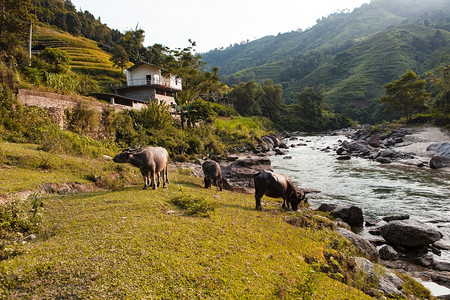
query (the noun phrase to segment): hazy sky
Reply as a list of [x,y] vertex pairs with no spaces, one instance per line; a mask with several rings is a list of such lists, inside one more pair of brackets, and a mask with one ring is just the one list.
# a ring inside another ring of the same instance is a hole
[[271,1],[261,0],[229,0],[225,1],[203,0],[127,0],[71,0],[77,10],[87,10],[111,28],[116,29],[122,32],[139,27],[145,31],[145,46],[159,43],[174,49],[189,46],[188,39],[191,39],[197,43],[196,51],[205,52],[216,48],[225,47],[242,41],[253,40],[269,35],[274,35],[299,29],[305,29],[314,25],[317,19],[339,10],[346,9],[351,10],[371,1],[367,0],[286,0]]

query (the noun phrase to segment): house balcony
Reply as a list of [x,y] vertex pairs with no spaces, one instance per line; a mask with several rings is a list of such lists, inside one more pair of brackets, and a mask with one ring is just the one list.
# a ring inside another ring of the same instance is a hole
[[170,80],[166,79],[160,79],[162,78],[157,79],[153,78],[152,79],[146,78],[142,78],[140,79],[135,79],[127,80],[127,87],[147,86],[163,87],[164,88],[170,89],[171,85]]

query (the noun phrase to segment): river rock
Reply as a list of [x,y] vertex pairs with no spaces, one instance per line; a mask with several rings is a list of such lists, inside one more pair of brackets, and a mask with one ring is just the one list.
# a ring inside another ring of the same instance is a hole
[[373,246],[374,245],[359,235],[354,233],[353,232],[349,230],[344,228],[339,227],[336,229],[338,233],[355,245],[361,252],[369,256],[371,260],[376,261],[378,260],[379,256],[377,249]]
[[450,242],[449,242],[442,240],[440,240],[436,242],[433,245],[437,248],[443,250],[449,250],[450,252]]
[[407,214],[401,214],[399,215],[386,216],[381,219],[387,222],[393,221],[396,220],[402,220],[409,219],[409,215]]
[[381,163],[383,164],[387,164],[391,163],[391,159],[388,157],[378,157],[376,160],[376,161]]
[[350,160],[351,158],[351,156],[349,155],[341,155],[336,158],[338,160]]
[[436,169],[442,168],[450,166],[450,156],[443,156],[437,155],[439,156],[433,156],[430,161],[429,164],[431,168]]
[[445,286],[448,288],[450,288],[450,273],[438,272],[432,272],[430,277],[432,281],[437,283],[438,284]]
[[388,269],[381,266],[377,264],[374,264],[370,261],[364,258],[360,257],[356,257],[355,260],[357,269],[367,274],[368,278],[376,282],[378,281],[378,289],[383,292],[386,296],[391,297],[400,297],[403,295],[401,291],[403,282],[400,278]]
[[249,158],[238,159],[231,164],[222,168],[222,174],[223,178],[224,188],[228,190],[241,192],[248,193],[254,193],[254,183],[252,179],[251,181],[253,175],[260,171],[264,170],[268,171],[272,171],[271,166],[271,162],[269,158],[265,157],[253,157]]
[[339,147],[336,151],[337,154],[340,155],[344,154],[346,151],[347,150],[343,147]]
[[419,256],[415,258],[415,262],[420,265],[427,268],[431,268],[434,264],[434,262],[433,255],[428,253],[429,254],[426,254]]
[[398,220],[389,222],[381,227],[381,235],[389,244],[394,245],[407,246],[414,247],[425,246],[433,243],[437,241],[442,238],[442,234],[434,226],[423,223],[417,220]]
[[279,148],[285,149],[289,149],[289,147],[285,142],[284,144],[283,142],[279,144]]
[[345,206],[330,204],[323,204],[316,210],[325,212],[329,212],[333,217],[341,219],[349,225],[354,226],[363,224],[363,217],[362,210],[355,206]]
[[265,135],[261,138],[266,144],[271,145],[272,145],[273,148],[277,147],[281,144],[281,140],[276,136],[274,135]]
[[391,149],[388,149],[383,151],[381,153],[382,158],[383,157],[390,157],[390,158],[394,156],[395,155],[395,151]]
[[444,142],[442,143],[435,143],[428,146],[426,150],[429,151],[434,151],[435,153],[435,155],[439,156],[450,157],[450,142]]
[[380,141],[381,135],[378,133],[371,135],[368,141],[368,144],[373,147],[379,147],[380,143]]
[[450,272],[450,262],[436,259],[434,262],[434,268],[437,270],[441,271],[445,271]]
[[289,151],[287,150],[277,148],[275,149],[274,150],[277,156],[278,155],[285,155],[289,153]]
[[388,245],[383,245],[379,250],[379,254],[381,259],[386,260],[394,260],[398,259],[398,254],[396,250],[392,247]]

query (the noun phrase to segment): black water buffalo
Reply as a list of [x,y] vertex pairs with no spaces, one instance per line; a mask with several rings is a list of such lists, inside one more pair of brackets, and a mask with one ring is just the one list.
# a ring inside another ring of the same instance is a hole
[[[167,150],[161,147],[148,147],[141,149],[126,149],[114,157],[113,161],[117,163],[129,163],[139,168],[144,179],[144,185],[143,189],[147,189],[148,186],[152,186],[155,191],[160,184],[161,178],[162,177],[163,185],[164,189],[169,182],[168,175],[168,168],[169,156]],[[155,182],[155,174],[158,178],[158,183]],[[151,179],[148,177],[150,172]]]
[[207,188],[211,187],[212,180],[217,187],[219,191],[222,191],[223,187],[222,176],[221,168],[219,164],[216,162],[212,160],[207,160],[202,163],[202,168],[204,175],[205,188]]
[[297,189],[289,177],[283,174],[278,174],[273,172],[267,171],[261,171],[254,175],[255,192],[256,210],[262,210],[261,203],[261,198],[265,195],[269,197],[276,198],[283,198],[283,202],[282,207],[288,209],[290,205],[294,211],[296,211],[300,202],[304,199],[305,195],[302,189]]

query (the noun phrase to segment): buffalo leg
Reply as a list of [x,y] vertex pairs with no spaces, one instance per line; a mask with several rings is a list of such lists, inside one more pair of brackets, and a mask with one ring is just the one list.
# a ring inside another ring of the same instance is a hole
[[167,188],[166,183],[167,174],[165,173],[165,169],[164,169],[160,172],[161,174],[163,186],[163,188]]
[[262,198],[264,194],[262,193],[255,193],[256,211],[257,210],[262,210],[261,203],[261,198]]
[[290,198],[288,197],[284,197],[283,199],[282,208],[288,210],[290,210]]
[[204,188],[209,188],[211,185],[211,180],[210,178],[206,178],[205,176],[204,181],[205,185]]
[[155,179],[155,174],[156,176],[155,172],[156,174],[155,170],[151,170],[150,175],[151,173],[151,178],[153,185],[153,190],[156,190],[157,189],[157,185]]
[[217,186],[218,190],[218,191],[222,191],[222,183],[220,179],[215,179],[215,185]]
[[165,180],[167,181],[164,181],[168,184],[169,184],[168,173],[168,166],[167,164],[164,170],[165,174]]
[[142,177],[143,175],[144,185],[143,190],[147,189],[148,185],[148,180],[149,180],[148,176],[148,172],[145,172],[141,171]]

